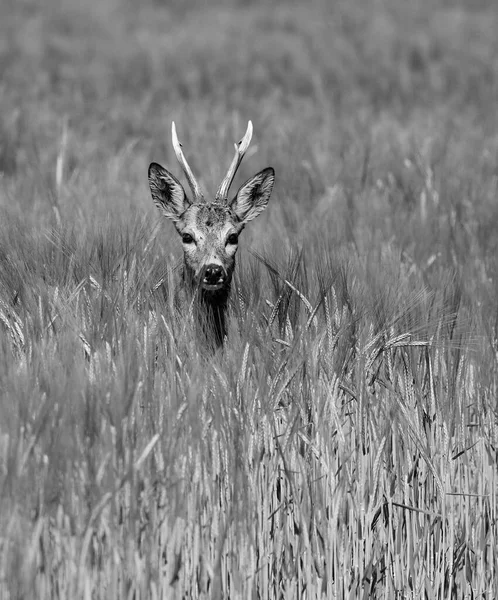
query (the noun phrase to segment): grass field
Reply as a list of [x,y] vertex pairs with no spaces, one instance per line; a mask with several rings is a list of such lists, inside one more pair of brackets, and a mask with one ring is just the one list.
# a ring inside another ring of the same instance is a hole
[[[494,0],[369,0],[291,2],[116,0],[1,0],[0,21],[0,598],[425,599],[498,599],[498,12]],[[180,175],[169,137],[174,119],[188,159],[206,189],[215,192],[249,119],[254,122],[255,136],[234,186],[270,164],[277,173],[269,208],[242,233],[230,310],[230,335],[224,350],[210,356],[197,348],[187,319],[174,308],[174,268],[182,256],[174,226],[159,217],[147,185],[147,165],[154,159]]]

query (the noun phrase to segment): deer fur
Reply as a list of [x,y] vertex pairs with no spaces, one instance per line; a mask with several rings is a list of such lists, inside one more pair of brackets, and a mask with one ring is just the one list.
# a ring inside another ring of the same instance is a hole
[[153,201],[163,215],[172,221],[182,241],[184,253],[184,261],[180,279],[181,293],[192,308],[197,329],[204,341],[213,347],[221,347],[227,335],[226,316],[239,236],[247,223],[255,218],[266,208],[273,188],[275,176],[273,168],[269,167],[262,170],[245,182],[232,199],[228,200],[229,188],[252,137],[252,124],[249,120],[245,136],[235,147],[235,155],[227,173],[220,186],[214,200],[207,201],[186,160],[176,134],[175,123],[172,124],[172,140],[176,155],[183,169],[193,194],[192,200],[188,197],[182,185],[174,175],[157,163],[151,163],[148,172],[149,184]]

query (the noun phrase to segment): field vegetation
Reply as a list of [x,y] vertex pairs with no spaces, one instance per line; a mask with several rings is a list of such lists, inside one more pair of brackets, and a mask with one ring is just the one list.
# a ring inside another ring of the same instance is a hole
[[[0,13],[0,598],[426,599],[498,598],[498,15],[494,1],[311,0],[307,2],[111,0],[1,0]],[[179,313],[174,302],[175,267],[182,258],[178,235],[153,207],[147,183],[147,164],[156,160],[181,176],[169,138],[173,119],[189,161],[207,190],[215,192],[250,118],[256,132],[234,186],[270,164],[276,171],[276,184],[268,209],[242,233],[230,310],[230,335],[224,349],[212,355],[197,347],[186,309]]]

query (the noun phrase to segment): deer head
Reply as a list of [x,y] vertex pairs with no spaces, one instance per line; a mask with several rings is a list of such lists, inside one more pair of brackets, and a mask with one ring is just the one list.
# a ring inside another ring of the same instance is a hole
[[188,197],[183,187],[176,177],[157,163],[150,163],[148,174],[150,189],[154,203],[167,218],[172,220],[182,240],[184,253],[184,276],[194,289],[202,291],[204,299],[221,302],[227,298],[234,269],[239,236],[245,225],[259,215],[267,206],[272,190],[275,176],[273,168],[269,167],[259,172],[244,183],[232,199],[228,199],[229,189],[238,168],[250,143],[252,135],[252,124],[250,120],[246,132],[241,142],[235,144],[235,155],[225,177],[220,185],[214,200],[207,201],[187,162],[178,139],[174,122],[172,124],[172,140],[175,153],[192,191],[192,198]]

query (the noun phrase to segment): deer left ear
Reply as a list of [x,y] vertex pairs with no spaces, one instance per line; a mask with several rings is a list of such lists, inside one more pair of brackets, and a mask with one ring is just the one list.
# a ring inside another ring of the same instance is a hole
[[180,217],[190,204],[183,188],[179,181],[167,170],[157,163],[151,163],[148,172],[149,185],[154,203],[165,216],[175,222],[179,220]]
[[273,188],[275,177],[274,168],[268,167],[255,175],[243,184],[232,201],[231,206],[237,216],[243,223],[247,223],[255,218],[266,208]]

